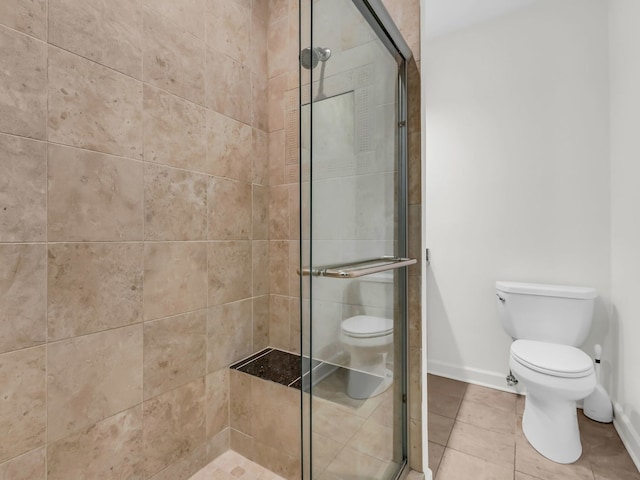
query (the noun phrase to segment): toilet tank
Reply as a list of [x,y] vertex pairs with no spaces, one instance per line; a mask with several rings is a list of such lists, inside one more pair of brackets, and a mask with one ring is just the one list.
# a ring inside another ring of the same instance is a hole
[[594,303],[597,293],[594,288],[584,287],[496,281],[496,299],[499,317],[504,329],[512,338],[542,341],[574,346],[582,345],[590,331],[593,315]]

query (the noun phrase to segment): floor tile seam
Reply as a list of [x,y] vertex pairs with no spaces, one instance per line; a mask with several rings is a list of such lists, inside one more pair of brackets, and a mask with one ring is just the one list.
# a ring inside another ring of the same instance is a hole
[[[499,463],[480,456],[475,454],[470,453],[451,446],[447,446],[446,449],[452,450],[459,453],[475,458],[500,467],[507,466],[511,465],[511,462],[505,463]],[[516,472],[515,465],[515,456],[513,459],[513,471]]]
[[503,412],[509,414],[517,415],[517,410],[515,404],[512,410],[502,408],[491,403],[475,399],[470,399],[463,397],[458,408],[459,411],[460,406],[465,402],[472,403],[476,405],[482,405],[490,408],[495,411]]
[[464,420],[456,418],[452,427],[451,432],[455,428],[455,424],[459,422],[460,423],[474,427],[483,430],[499,435],[504,436],[502,437],[512,435],[513,437],[514,447],[517,442],[517,428],[514,428],[514,433],[507,433],[500,431],[495,430],[474,424]]

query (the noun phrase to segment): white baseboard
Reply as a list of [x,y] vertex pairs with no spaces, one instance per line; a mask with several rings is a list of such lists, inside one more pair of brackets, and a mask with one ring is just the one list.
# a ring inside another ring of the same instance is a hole
[[506,377],[509,371],[501,372],[495,372],[468,367],[459,366],[438,361],[428,360],[427,365],[427,369],[428,373],[474,384],[513,393],[524,394],[524,390],[521,386],[511,387],[506,384]]
[[627,416],[624,412],[622,407],[618,402],[614,402],[614,426],[636,466],[640,471],[640,432],[637,432]]

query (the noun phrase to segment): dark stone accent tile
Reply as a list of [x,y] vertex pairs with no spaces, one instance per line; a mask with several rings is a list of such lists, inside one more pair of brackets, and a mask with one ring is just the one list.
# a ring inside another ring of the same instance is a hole
[[266,354],[236,369],[242,372],[267,380],[269,380],[283,385],[288,386],[298,378],[300,377],[301,363],[301,356],[278,350],[272,350]]
[[262,350],[231,365],[229,368],[237,370],[241,367],[253,361],[269,352],[270,352],[274,349],[270,348],[266,348]]

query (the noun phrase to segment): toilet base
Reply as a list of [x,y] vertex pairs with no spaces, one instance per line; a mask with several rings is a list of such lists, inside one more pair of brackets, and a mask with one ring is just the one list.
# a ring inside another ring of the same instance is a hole
[[528,393],[526,397],[522,426],[524,435],[532,446],[541,454],[552,461],[563,464],[573,463],[580,458],[582,451],[577,418],[576,404],[574,400],[567,400],[556,398],[550,400]]
[[347,386],[347,395],[352,398],[362,400],[380,395],[390,387],[393,382],[393,372],[389,369],[385,369],[383,377],[362,372],[355,370],[349,370]]

